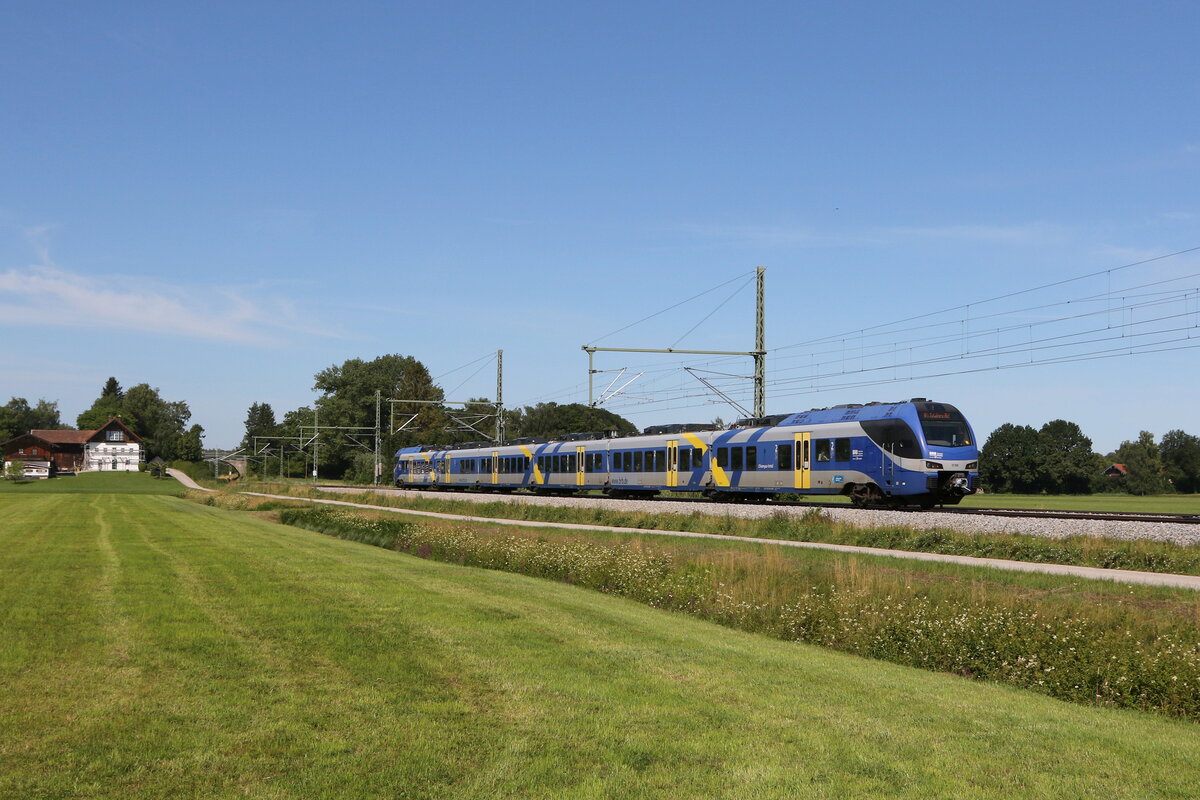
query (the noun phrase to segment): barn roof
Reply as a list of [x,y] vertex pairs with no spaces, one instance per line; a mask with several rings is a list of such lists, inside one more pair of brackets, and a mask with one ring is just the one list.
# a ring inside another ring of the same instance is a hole
[[30,434],[48,442],[60,444],[81,444],[87,442],[90,437],[96,432],[94,431],[62,430],[31,430]]

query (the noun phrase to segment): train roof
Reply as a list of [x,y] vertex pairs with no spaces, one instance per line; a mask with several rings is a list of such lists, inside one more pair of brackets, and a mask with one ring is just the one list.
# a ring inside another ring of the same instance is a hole
[[775,424],[781,427],[850,421],[883,419],[899,416],[902,409],[912,409],[919,405],[935,405],[953,408],[947,404],[938,403],[932,404],[925,398],[913,398],[906,401],[882,402],[874,402],[863,404],[846,404],[820,409],[814,409],[789,415]]

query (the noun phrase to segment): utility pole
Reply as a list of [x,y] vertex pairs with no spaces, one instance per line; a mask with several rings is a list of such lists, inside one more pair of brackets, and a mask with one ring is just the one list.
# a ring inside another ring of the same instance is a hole
[[598,371],[593,368],[593,356],[597,352],[657,353],[666,354],[734,356],[749,356],[753,358],[755,367],[753,379],[755,385],[754,416],[759,417],[765,416],[765,359],[766,355],[765,342],[765,266],[758,266],[757,271],[757,287],[755,341],[755,349],[751,351],[717,351],[697,350],[629,348],[611,348],[584,346],[581,349],[588,353],[588,388],[589,406],[596,407],[593,382],[593,377]]
[[765,358],[766,354],[765,341],[765,266],[758,266],[757,271],[756,317],[756,331],[754,356],[755,368],[754,382],[755,386],[754,415],[760,418],[766,416],[765,405]]
[[496,441],[498,445],[503,445],[505,441],[504,413],[503,400],[503,349],[497,350],[497,379],[496,402]]
[[375,406],[376,416],[374,437],[375,445],[374,455],[375,457],[374,472],[374,485],[380,485],[381,479],[381,400],[381,390],[377,389],[375,393]]

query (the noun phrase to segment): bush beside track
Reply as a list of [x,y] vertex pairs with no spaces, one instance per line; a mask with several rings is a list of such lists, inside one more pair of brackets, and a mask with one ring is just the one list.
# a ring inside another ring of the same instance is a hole
[[689,613],[728,626],[790,640],[802,641],[900,664],[1010,684],[1074,702],[1149,710],[1200,721],[1200,645],[1194,614],[1171,623],[1134,605],[1062,602],[1062,598],[990,591],[976,583],[919,586],[912,573],[890,574],[878,569],[859,569],[857,559],[842,557],[781,560],[740,558],[728,553],[713,559],[678,559],[669,548],[602,544],[586,540],[562,541],[485,534],[466,527],[447,529],[335,510],[290,508],[279,512],[284,523],[342,538],[456,564],[523,573],[627,597],[660,608]]

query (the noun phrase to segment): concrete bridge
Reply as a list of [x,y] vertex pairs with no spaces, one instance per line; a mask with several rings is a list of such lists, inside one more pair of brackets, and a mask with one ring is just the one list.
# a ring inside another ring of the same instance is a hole
[[214,470],[217,464],[222,463],[230,467],[240,478],[248,474],[248,462],[244,449],[232,450],[206,449],[201,452],[205,461],[214,464]]

